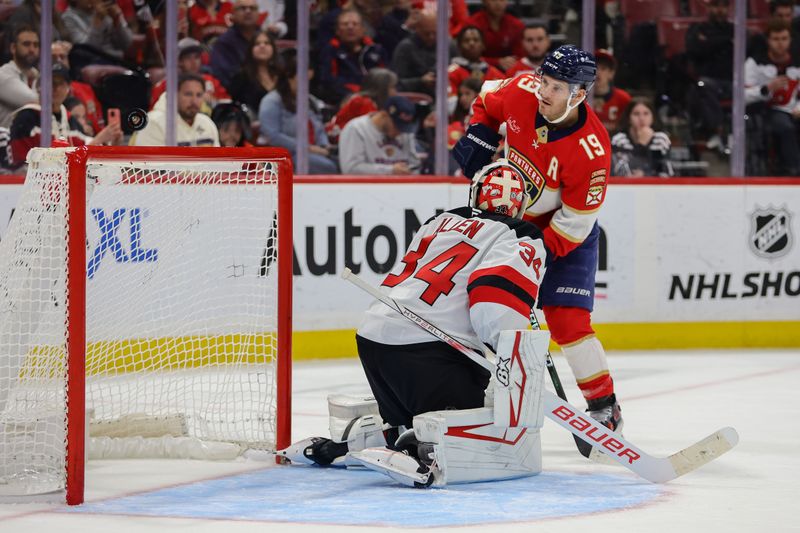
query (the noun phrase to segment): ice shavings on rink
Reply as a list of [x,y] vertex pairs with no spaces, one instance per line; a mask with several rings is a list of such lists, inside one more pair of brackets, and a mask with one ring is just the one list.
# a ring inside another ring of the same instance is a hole
[[635,507],[653,500],[663,493],[663,488],[631,477],[612,475],[583,475],[560,472],[544,472],[538,476],[501,482],[457,485],[443,489],[418,490],[399,486],[380,474],[366,470],[323,469],[312,467],[275,467],[249,473],[85,504],[65,511],[75,513],[109,514],[347,525],[375,525],[421,527],[470,525],[525,521],[572,516]]

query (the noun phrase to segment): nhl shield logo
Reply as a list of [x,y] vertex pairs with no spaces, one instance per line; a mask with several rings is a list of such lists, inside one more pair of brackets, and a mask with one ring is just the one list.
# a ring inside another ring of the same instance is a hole
[[766,208],[768,209],[758,209],[751,214],[751,225],[750,246],[756,255],[767,258],[776,258],[784,255],[789,251],[792,244],[791,222],[791,214],[785,209]]

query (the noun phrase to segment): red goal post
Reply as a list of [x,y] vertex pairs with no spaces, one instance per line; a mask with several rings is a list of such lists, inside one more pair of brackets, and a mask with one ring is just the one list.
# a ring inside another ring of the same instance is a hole
[[[133,436],[139,441],[178,442],[166,455],[220,458],[249,449],[274,451],[289,444],[291,417],[292,170],[288,151],[268,148],[83,147],[32,151],[24,193],[0,250],[0,311],[25,307],[28,311],[10,322],[42,321],[23,328],[24,336],[0,329],[0,351],[8,345],[8,380],[0,380],[0,490],[17,485],[27,494],[65,490],[68,504],[82,503],[88,422],[95,457],[120,457],[117,442]],[[66,438],[63,488],[58,484],[60,435]],[[57,422],[62,392],[66,425],[61,434]],[[145,449],[134,452],[142,457],[156,453]],[[44,473],[28,480],[25,476],[39,469]],[[27,457],[34,465],[14,466]]]

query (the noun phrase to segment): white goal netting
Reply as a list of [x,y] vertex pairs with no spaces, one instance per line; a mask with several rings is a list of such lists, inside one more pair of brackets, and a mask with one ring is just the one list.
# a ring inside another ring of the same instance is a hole
[[[218,458],[247,449],[273,450],[276,444],[278,331],[278,163],[274,161],[141,157],[118,158],[89,157],[86,166],[87,203],[80,206],[69,200],[67,150],[33,150],[25,186],[7,233],[0,244],[0,494],[29,494],[64,489],[68,423],[79,414],[66,412],[69,362],[66,348],[71,331],[85,314],[85,404],[90,457],[161,455]],[[86,209],[86,264],[70,268],[68,240],[70,220],[79,209]],[[78,272],[86,278],[86,306],[68,311],[68,276]],[[163,449],[172,438],[184,443],[178,451]],[[222,453],[209,447],[209,443],[222,443]],[[155,442],[160,452],[142,446]]]

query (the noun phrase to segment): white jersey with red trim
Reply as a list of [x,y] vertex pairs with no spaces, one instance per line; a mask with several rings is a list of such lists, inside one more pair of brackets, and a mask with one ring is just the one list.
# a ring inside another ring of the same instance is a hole
[[[466,207],[440,213],[428,221],[418,231],[401,263],[384,280],[382,287],[394,299],[441,329],[473,346],[487,345],[495,349],[500,331],[528,328],[530,309],[535,305],[540,283],[545,273],[547,254],[540,230],[532,223]],[[374,301],[357,333],[362,337],[375,342],[392,345],[404,345],[435,341],[434,337],[381,302]]]

